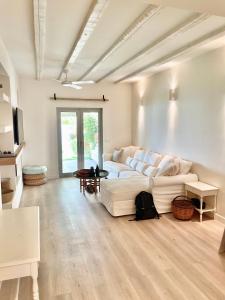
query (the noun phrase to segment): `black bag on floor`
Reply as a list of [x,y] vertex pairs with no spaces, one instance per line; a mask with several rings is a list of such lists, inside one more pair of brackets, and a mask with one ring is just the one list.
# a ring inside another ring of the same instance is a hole
[[138,221],[141,220],[158,218],[159,220],[159,215],[155,207],[152,194],[148,193],[149,192],[142,191],[136,196],[135,200],[136,212],[136,216],[134,220]]

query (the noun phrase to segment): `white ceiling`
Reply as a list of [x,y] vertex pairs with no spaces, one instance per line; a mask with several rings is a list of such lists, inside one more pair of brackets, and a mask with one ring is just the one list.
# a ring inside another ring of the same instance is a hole
[[[57,79],[75,45],[74,44],[82,31],[87,20],[87,14],[94,2],[105,2],[104,10],[97,20],[94,29],[68,73],[69,79],[76,80],[82,78],[86,80],[93,80],[97,81],[109,74],[104,80],[116,81],[125,80],[132,81],[140,76],[144,76],[160,70],[183,59],[189,58],[197,54],[225,44],[225,17],[209,15],[204,15],[195,24],[194,19],[199,18],[200,13],[189,9],[193,7],[199,11],[204,12],[200,5],[201,1],[195,0],[191,7],[192,1],[170,0],[161,1],[155,0],[150,1],[146,0],[38,0],[44,4],[42,8],[46,6],[46,18],[43,23],[46,33],[41,36],[34,30],[34,8],[31,0],[0,0],[0,35],[9,51],[18,73],[22,76],[35,78],[38,61],[37,57],[41,55],[34,42],[36,36],[44,45],[42,78]],[[162,7],[158,9],[132,34],[127,37],[110,56],[101,61],[83,78],[84,74],[105,54],[107,54],[120,36],[148,7],[151,3],[156,4],[169,4],[174,7]],[[204,1],[207,13],[211,12],[210,1]],[[216,13],[215,7],[220,4],[220,0],[215,0],[215,6],[212,11]],[[148,50],[139,57],[135,57],[144,49]],[[186,23],[190,23],[190,28],[182,29]],[[175,31],[176,35],[168,38]],[[184,7],[190,10],[184,10],[179,7]],[[110,74],[113,69],[117,70]]]

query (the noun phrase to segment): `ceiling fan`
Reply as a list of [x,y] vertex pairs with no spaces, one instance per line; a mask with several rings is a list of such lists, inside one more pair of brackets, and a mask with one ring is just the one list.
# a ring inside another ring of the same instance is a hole
[[82,85],[93,84],[96,82],[91,80],[87,81],[72,81],[68,80],[68,71],[66,71],[68,70],[64,71],[65,75],[65,80],[61,81],[62,86],[69,87],[76,89],[82,89]]

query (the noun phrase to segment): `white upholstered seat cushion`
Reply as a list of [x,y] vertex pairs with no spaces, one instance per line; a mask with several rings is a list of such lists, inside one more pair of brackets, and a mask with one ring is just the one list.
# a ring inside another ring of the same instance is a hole
[[135,199],[136,196],[140,191],[145,190],[149,191],[150,187],[149,178],[145,176],[141,176],[139,177],[134,177],[131,179],[123,179],[117,180],[119,179],[103,180],[101,182],[101,189],[103,193],[107,191],[111,199],[111,201],[125,201],[128,199]]
[[111,161],[107,161],[105,162],[104,163],[104,169],[110,172],[117,173],[121,172],[123,170],[132,170],[132,168],[124,164]]
[[143,174],[137,171],[131,170],[133,171],[121,171],[119,175],[119,178],[127,178],[140,176],[144,176]]

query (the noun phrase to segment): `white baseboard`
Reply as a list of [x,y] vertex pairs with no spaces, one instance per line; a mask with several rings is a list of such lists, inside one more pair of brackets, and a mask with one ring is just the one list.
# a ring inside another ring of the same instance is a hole
[[216,213],[215,216],[215,220],[217,220],[225,224],[225,217],[220,215]]

